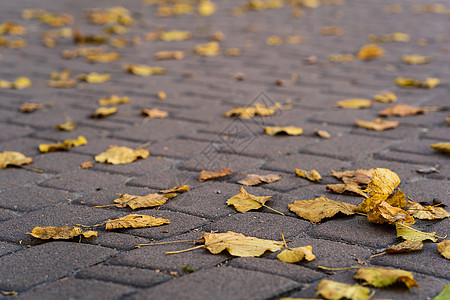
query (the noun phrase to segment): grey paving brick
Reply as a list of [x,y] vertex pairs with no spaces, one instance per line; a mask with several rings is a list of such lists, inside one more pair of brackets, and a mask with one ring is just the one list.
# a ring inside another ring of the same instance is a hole
[[2,126],[2,130],[0,134],[0,140],[3,141],[7,141],[8,139],[15,138],[28,135],[34,131],[31,128],[23,126],[5,124],[3,125]]
[[16,139],[10,139],[1,143],[0,142],[0,147],[1,151],[17,151],[22,153],[27,156],[35,156],[41,154],[38,148],[38,144],[49,143],[49,140],[40,139],[36,139],[28,137],[23,137]]
[[174,162],[172,159],[161,157],[151,156],[144,159],[139,159],[134,162],[126,164],[122,164],[116,165],[104,163],[96,163],[93,168],[93,170],[99,170],[107,172],[116,173],[126,175],[140,175],[142,174],[159,172],[170,167]]
[[450,205],[450,202],[448,196],[450,192],[450,187],[445,183],[446,181],[439,180],[423,179],[423,180],[405,183],[401,187],[405,194],[411,197],[414,201],[418,202],[421,201],[432,202],[434,198],[439,198],[445,205]]
[[268,162],[262,166],[263,169],[288,172],[288,173],[295,172],[295,168],[304,169],[306,170],[315,169],[321,174],[328,173],[330,168],[335,169],[342,167],[348,166],[348,163],[342,162],[341,160],[325,157],[319,157],[309,154],[291,154],[278,159]]
[[0,274],[0,287],[4,290],[14,290],[19,291],[27,289],[38,284],[58,279],[66,275],[71,271],[77,268],[84,267],[101,262],[107,259],[116,252],[114,250],[97,246],[67,242],[52,242],[32,247],[23,251],[4,256],[0,258],[1,264],[4,271]]
[[184,161],[177,166],[182,170],[197,171],[206,170],[211,171],[215,171],[224,168],[230,168],[234,171],[239,171],[247,169],[256,167],[262,164],[262,160],[260,159],[250,157],[246,157],[239,155],[239,148],[234,148],[236,154],[217,153],[213,148],[207,146],[204,150],[197,155],[189,159]]
[[44,180],[48,176],[35,172],[13,167],[8,167],[8,168],[1,170],[2,175],[2,179],[0,182],[0,189],[4,189],[18,187],[23,186],[24,184],[36,182]]
[[1,221],[7,220],[18,216],[20,215],[16,212],[9,210],[1,208],[0,209],[0,221]]
[[57,152],[41,154],[35,158],[33,163],[33,167],[43,171],[47,173],[63,173],[72,171],[80,169],[80,166],[83,162],[92,160],[90,156],[82,155],[74,153],[70,153],[63,151],[65,152]]
[[84,205],[92,206],[96,206],[113,204],[113,201],[118,198],[119,194],[126,194],[142,196],[159,191],[152,189],[121,185],[117,185],[108,188],[94,191],[89,193],[85,193],[80,197],[74,199],[74,202]]
[[400,152],[394,151],[384,151],[374,155],[375,159],[385,160],[389,160],[412,164],[435,165],[444,163],[447,157],[443,154],[435,152],[428,155],[422,155],[411,153]]
[[131,180],[127,181],[127,185],[133,186],[154,188],[158,190],[167,189],[180,185],[188,185],[191,187],[200,186],[202,183],[198,181],[199,173],[182,171],[174,169],[164,170],[164,171],[138,177]]
[[21,250],[21,248],[19,245],[5,242],[0,241],[0,256],[3,256],[16,251]]

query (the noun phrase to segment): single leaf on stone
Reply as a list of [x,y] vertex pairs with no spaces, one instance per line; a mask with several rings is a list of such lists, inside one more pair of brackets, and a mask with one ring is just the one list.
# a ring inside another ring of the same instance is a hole
[[450,143],[446,142],[440,142],[442,143],[437,143],[429,146],[437,151],[441,152],[450,153]]
[[437,242],[438,237],[435,232],[430,233],[424,232],[418,230],[402,224],[400,223],[396,223],[396,227],[397,235],[398,238],[403,238],[404,240],[413,241],[419,241],[421,242],[426,240],[430,240],[433,242]]
[[371,60],[384,56],[385,52],[384,49],[379,46],[375,44],[369,44],[361,47],[357,55],[358,59],[363,60]]
[[396,102],[397,100],[397,96],[392,92],[388,92],[384,94],[378,94],[373,97],[373,100],[378,102],[385,103]]
[[431,300],[448,300],[450,297],[450,284],[445,284],[441,292],[436,296]]
[[43,239],[71,239],[80,235],[86,238],[89,238],[93,236],[97,236],[97,232],[92,230],[84,231],[79,227],[74,226],[70,227],[69,226],[59,227],[48,226],[42,227],[37,226],[33,229],[31,233],[26,233],[31,235],[36,238]]
[[80,168],[84,169],[88,169],[94,166],[94,164],[90,161],[87,161],[83,162],[80,166]]
[[321,296],[325,299],[337,300],[341,299],[360,300],[367,300],[371,298],[370,289],[357,284],[353,285],[350,285],[334,281],[328,280],[321,280],[318,285],[317,289],[316,296]]
[[433,88],[439,84],[441,81],[437,78],[427,78],[423,81],[412,78],[397,77],[394,81],[395,84],[401,87],[418,88]]
[[288,263],[295,263],[300,261],[304,259],[308,261],[311,261],[315,259],[315,255],[312,252],[312,247],[308,245],[308,246],[299,247],[293,248],[287,248],[277,255],[277,258],[281,261]]
[[396,207],[401,208],[405,207],[408,203],[405,197],[405,195],[399,188],[395,193],[388,198],[386,200],[387,203],[392,206]]
[[227,176],[232,174],[232,170],[228,168],[223,168],[223,169],[216,171],[210,171],[202,170],[200,173],[199,177],[199,181],[202,182],[208,180],[214,179]]
[[141,114],[146,116],[149,118],[165,118],[168,116],[168,112],[166,111],[159,110],[158,108],[148,109],[144,108],[141,110]]
[[19,90],[22,89],[29,87],[32,85],[31,80],[26,77],[18,77],[13,83],[12,87]]
[[5,151],[0,153],[0,169],[4,169],[8,166],[20,166],[28,164],[29,164],[34,160],[30,157],[26,157],[26,156],[19,152],[13,151]]
[[160,51],[155,53],[155,59],[160,60],[168,60],[173,59],[177,60],[185,58],[184,57],[184,52],[182,51]]
[[230,110],[224,113],[225,118],[226,117],[233,117],[245,119],[249,119],[254,117],[255,116],[269,116],[273,115],[277,111],[285,108],[280,103],[276,103],[272,106],[265,106],[264,104],[256,103],[252,106],[242,107],[237,107]]
[[36,110],[44,108],[46,105],[47,104],[39,103],[34,103],[26,102],[22,104],[19,109],[20,109],[21,112],[26,113],[30,113]]
[[303,133],[303,129],[298,127],[290,126],[281,127],[279,126],[267,126],[269,127],[264,127],[264,132],[269,135],[273,136],[275,135],[279,135],[283,134],[297,136],[295,135],[300,135]]
[[198,11],[199,15],[204,16],[209,16],[215,13],[216,9],[217,9],[216,4],[208,0],[203,0],[205,1],[201,1],[198,5]]
[[120,194],[118,198],[114,200],[115,206],[118,207],[124,208],[127,206],[134,210],[135,209],[142,208],[159,206],[165,203],[169,199],[165,195],[157,194],[149,194],[145,196],[140,196],[125,194]]
[[446,259],[450,259],[450,240],[444,240],[441,242],[437,243],[437,248],[441,255],[445,257]]
[[80,136],[76,139],[69,139],[59,143],[53,144],[40,144],[39,147],[40,152],[44,153],[58,151],[64,151],[68,150],[73,147],[76,147],[81,146],[87,144],[87,140],[82,136]]
[[418,203],[412,203],[412,205],[408,206],[405,210],[415,218],[425,220],[430,220],[443,219],[449,217],[450,217],[450,213],[448,213],[443,207],[427,206],[425,207]]
[[68,132],[75,130],[77,123],[74,122],[70,120],[67,120],[65,123],[54,125],[55,128],[60,131],[70,131]]
[[272,183],[277,181],[281,179],[282,177],[281,175],[275,174],[260,175],[254,174],[247,174],[247,176],[243,179],[238,181],[238,183],[243,184],[241,185],[252,186],[257,185],[263,183]]
[[98,104],[101,106],[113,106],[123,104],[130,102],[130,101],[129,97],[120,97],[114,94],[107,96],[98,100]]
[[375,206],[385,200],[389,197],[388,195],[376,194],[367,198],[362,202],[355,208],[355,212],[366,213],[367,213],[375,208]]
[[339,107],[342,108],[354,109],[358,109],[370,107],[372,106],[372,101],[368,99],[348,99],[346,100],[339,101],[335,104]]
[[365,193],[363,192],[358,184],[354,182],[348,182],[350,183],[336,184],[330,184],[326,185],[326,189],[339,194],[350,193],[352,193],[360,195],[364,197],[367,197]]
[[387,107],[383,110],[378,113],[379,116],[386,117],[392,117],[390,116],[401,117],[410,116],[419,114],[423,114],[427,113],[427,109],[422,108],[418,107],[414,107],[406,104],[396,104],[398,105],[389,106]]
[[320,137],[325,139],[329,139],[331,137],[330,133],[324,130],[317,130],[316,128],[315,133],[316,135]]
[[350,182],[356,183],[360,185],[366,185],[370,183],[372,181],[374,169],[370,169],[366,170],[364,169],[350,170],[343,171],[341,172],[335,171],[331,169],[331,175],[336,178],[341,180],[345,183],[352,183]]
[[392,206],[385,201],[382,201],[376,204],[375,204],[373,208],[368,211],[367,216],[369,222],[381,224],[386,223],[392,224],[396,224],[400,223],[408,226],[414,224],[415,222],[414,218],[401,208],[396,207]]
[[109,149],[103,152],[98,155],[94,157],[97,162],[102,162],[114,164],[123,164],[130,163],[140,158],[145,159],[150,155],[149,151],[144,149],[139,149],[139,148],[135,150],[127,147],[121,146],[123,147],[117,146],[109,146]]
[[391,129],[398,127],[399,123],[398,121],[388,121],[377,118],[376,120],[370,121],[359,120],[357,119],[355,120],[356,124],[360,127],[366,128],[371,130],[380,131]]
[[216,56],[220,54],[221,52],[220,47],[218,42],[213,41],[208,43],[196,45],[194,49],[194,52],[199,55],[204,56]]
[[118,110],[118,108],[116,107],[98,107],[90,117],[96,119],[105,118],[103,117],[109,116],[115,114]]
[[364,281],[364,283],[372,286],[377,288],[386,287],[391,285],[397,282],[403,283],[408,289],[414,287],[419,287],[416,281],[415,281],[412,273],[407,271],[396,269],[393,270],[381,268],[360,268],[353,278]]
[[171,223],[168,219],[159,218],[151,217],[153,216],[135,214],[131,214],[124,217],[111,219],[105,222],[106,230],[118,229],[129,228],[136,228],[151,227],[158,226]]
[[90,72],[92,73],[85,74],[81,74],[78,76],[78,80],[83,81],[85,81],[89,83],[102,83],[107,81],[110,80],[111,76],[110,74],[101,74],[94,72]]
[[371,196],[376,195],[383,195],[387,196],[391,195],[398,186],[401,181],[397,174],[388,169],[384,168],[377,168],[373,173],[373,179],[368,185],[365,191]]
[[119,60],[121,56],[116,52],[107,52],[103,53],[94,53],[86,55],[84,55],[85,57],[86,62],[91,63],[108,63],[114,61]]
[[295,174],[300,177],[307,179],[313,182],[317,182],[321,180],[322,178],[318,171],[314,169],[310,170],[304,170],[295,168]]
[[189,39],[192,37],[192,33],[189,31],[182,31],[174,30],[172,31],[162,32],[159,34],[159,38],[164,41],[180,41]]
[[297,200],[292,203],[288,204],[288,209],[295,213],[300,217],[308,220],[312,222],[319,222],[323,219],[332,217],[340,212],[349,215],[354,215],[353,209],[357,206],[352,204],[331,200],[324,197],[320,197],[310,200]]
[[412,55],[403,55],[402,57],[402,61],[407,64],[413,65],[422,64],[427,64],[429,63],[434,59],[430,56]]
[[190,186],[188,185],[178,185],[180,186],[176,186],[170,189],[162,190],[159,191],[159,193],[165,194],[176,193],[180,193],[188,191],[190,191]]
[[265,207],[270,209],[283,215],[282,213],[275,210],[265,205],[265,202],[271,199],[273,196],[255,196],[250,194],[241,186],[239,194],[232,197],[227,200],[227,205],[233,205],[237,211],[244,213],[250,210],[258,209],[262,207]]
[[137,65],[131,64],[129,65],[125,65],[124,68],[127,71],[135,75],[139,76],[143,76],[158,75],[164,74],[168,71],[164,68],[160,67],[153,67],[145,65]]
[[422,241],[410,241],[406,240],[402,242],[391,246],[386,249],[387,254],[388,253],[404,253],[408,252],[421,250],[423,248],[423,244]]

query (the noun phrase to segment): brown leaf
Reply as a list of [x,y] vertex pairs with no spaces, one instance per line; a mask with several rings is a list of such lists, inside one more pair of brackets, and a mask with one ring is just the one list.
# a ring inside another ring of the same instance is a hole
[[441,254],[443,256],[447,259],[450,259],[450,240],[443,240],[442,242],[438,243],[437,244],[437,248],[438,250]]
[[227,205],[233,205],[236,209],[237,211],[245,213],[246,212],[250,210],[258,209],[264,206],[266,201],[270,200],[273,196],[264,196],[258,197],[250,194],[242,187],[241,186],[239,194],[236,195],[232,197],[227,200]]
[[326,185],[326,189],[336,193],[342,194],[345,193],[352,193],[360,195],[364,197],[367,195],[361,190],[359,185],[357,183],[353,182],[348,182],[350,183],[338,184],[330,184]]
[[88,169],[92,167],[93,167],[94,164],[91,162],[89,161],[85,161],[87,162],[83,162],[80,166],[80,168],[84,169]]
[[358,109],[370,107],[372,106],[372,101],[368,99],[348,99],[346,100],[342,100],[337,102],[336,104],[338,107],[352,109]]
[[402,117],[415,115],[419,114],[423,114],[427,113],[427,110],[423,108],[418,107],[414,107],[406,104],[396,104],[398,105],[389,106],[387,107],[383,110],[378,113],[379,116],[388,117],[395,116]]
[[27,157],[21,153],[20,152],[10,151],[5,151],[0,153],[0,169],[4,169],[8,166],[19,166],[29,164],[34,160],[30,157]]
[[159,206],[165,203],[168,199],[165,195],[157,194],[149,194],[145,196],[140,196],[125,194],[120,194],[118,198],[114,200],[116,207],[124,208],[128,206],[132,209],[152,207]]
[[36,103],[24,102],[20,107],[20,111],[24,113],[30,113],[36,110],[44,108],[47,105],[45,104],[40,103]]
[[141,111],[141,113],[149,118],[165,118],[168,116],[168,112],[166,111],[159,110],[158,108],[150,109],[143,108]]
[[415,218],[425,220],[430,220],[443,219],[449,217],[450,217],[450,213],[448,213],[443,207],[427,206],[425,207],[418,203],[412,203],[412,205],[408,206],[405,210]]
[[384,223],[395,224],[400,223],[406,225],[406,226],[414,224],[415,222],[414,218],[401,208],[394,207],[389,205],[386,201],[382,201],[374,205],[373,209],[370,209],[367,215],[369,222],[382,224]]
[[423,248],[423,244],[422,241],[409,241],[407,240],[400,243],[391,246],[386,249],[387,254],[388,253],[404,253],[408,252],[421,250]]
[[118,110],[118,108],[116,107],[100,107],[95,110],[95,112],[89,117],[97,119],[103,118],[110,115],[115,114]]
[[399,188],[396,193],[387,198],[386,201],[389,205],[396,207],[401,208],[407,205],[408,203],[406,200],[405,195]]
[[250,186],[259,185],[257,184],[266,183],[272,183],[277,181],[281,179],[282,177],[281,175],[275,174],[260,175],[254,174],[247,174],[247,176],[243,179],[237,182],[243,185]]
[[190,190],[190,186],[188,185],[178,185],[180,186],[176,186],[170,189],[162,190],[159,191],[159,193],[166,194],[172,193],[176,193],[185,192]]
[[348,170],[342,172],[338,172],[331,169],[331,175],[341,180],[345,183],[349,183],[352,182],[356,183],[360,185],[366,185],[370,183],[372,181],[374,169],[364,170],[366,169]]
[[367,44],[369,45],[362,46],[359,51],[357,55],[358,59],[363,60],[371,60],[384,56],[385,52],[384,49],[379,46],[375,44]]
[[74,139],[69,139],[62,142],[60,142],[56,144],[40,144],[39,147],[40,152],[44,153],[58,151],[65,151],[71,149],[72,147],[76,147],[81,146],[87,144],[87,140],[82,136],[79,136],[76,140]]
[[40,227],[38,226],[33,229],[31,233],[26,233],[31,235],[36,238],[43,239],[71,239],[81,235],[86,238],[89,238],[93,236],[97,236],[97,232],[89,230],[84,232],[80,227],[73,226],[71,227],[67,226],[63,227],[56,227],[50,226]]
[[150,155],[149,151],[144,149],[136,149],[136,150],[126,147],[113,146],[109,146],[109,149],[104,152],[94,157],[97,162],[102,162],[114,164],[123,164],[130,163],[140,158],[145,159]]
[[136,228],[151,227],[158,226],[171,223],[168,219],[159,218],[151,217],[153,216],[135,214],[132,214],[119,218],[110,219],[105,222],[106,230],[118,229],[129,228]]
[[84,55],[85,57],[86,62],[91,63],[108,63],[114,61],[119,60],[121,56],[116,52],[109,52],[105,53],[101,52],[102,53],[95,53]]
[[382,195],[387,197],[392,194],[395,189],[400,183],[401,181],[397,174],[385,168],[377,168],[373,173],[373,179],[368,185],[365,191],[371,196],[376,195]]
[[377,131],[382,131],[388,129],[392,129],[398,127],[399,123],[398,121],[389,121],[383,120],[378,118],[372,121],[368,121],[360,120],[356,119],[355,121],[358,126],[361,127]]
[[157,75],[164,74],[168,71],[164,68],[160,67],[153,67],[145,65],[135,65],[131,64],[129,65],[125,65],[124,68],[127,71],[135,75],[142,76],[146,77],[144,76]]
[[442,143],[438,143],[430,145],[430,147],[436,150],[441,152],[450,153],[450,143],[446,142],[440,142]]
[[353,215],[354,211],[355,205],[331,200],[324,197],[321,197],[310,200],[297,200],[293,202],[295,203],[288,204],[289,209],[295,213],[299,216],[312,222],[319,222],[323,219],[332,217],[336,214],[340,212],[349,215]]
[[317,182],[321,180],[322,178],[318,171],[314,170],[316,169],[308,170],[303,170],[295,168],[295,174],[300,177],[307,179],[313,182]]
[[199,181],[202,182],[208,180],[214,179],[226,176],[232,174],[232,170],[228,168],[223,168],[223,169],[216,171],[210,171],[202,170],[200,173],[199,177]]

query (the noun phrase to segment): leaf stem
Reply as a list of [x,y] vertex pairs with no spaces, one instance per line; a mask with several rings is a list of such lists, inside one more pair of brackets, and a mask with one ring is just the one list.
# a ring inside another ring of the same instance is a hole
[[159,242],[143,244],[139,244],[134,247],[139,248],[143,246],[149,246],[158,245],[169,244],[176,243],[187,242],[191,242],[189,241],[195,242],[195,240],[180,240],[176,241],[173,241]]
[[116,203],[114,204],[105,205],[93,206],[95,208],[99,208],[110,207],[118,205]]
[[289,247],[287,245],[286,241],[284,237],[284,236],[283,232],[282,235],[281,233],[284,244],[287,249],[289,249]]
[[267,208],[284,216],[285,216],[285,214],[270,207],[265,205],[266,204],[262,204],[262,206]]
[[171,254],[177,254],[179,253],[191,251],[197,249],[202,248],[206,245],[200,245],[198,246],[197,246],[190,248],[177,251],[171,251],[163,253],[166,255]]
[[105,222],[102,223],[93,225],[89,225],[75,224],[75,226],[79,226],[87,228],[102,226],[103,225],[107,223]]
[[359,266],[355,266],[340,268],[331,268],[320,266],[317,267],[320,269],[321,269],[333,271],[345,270],[354,269],[358,269],[363,268]]
[[22,166],[18,166],[27,170],[28,170],[39,173],[44,173],[44,171],[39,169],[33,168],[28,166],[20,165]]
[[380,256],[388,253],[385,251],[377,254],[373,254],[375,255],[370,256],[370,259],[374,257]]

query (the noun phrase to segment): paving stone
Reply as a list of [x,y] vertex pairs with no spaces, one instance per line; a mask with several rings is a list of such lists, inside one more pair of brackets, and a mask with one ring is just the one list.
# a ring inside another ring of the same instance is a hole
[[432,153],[429,155],[422,155],[410,153],[391,151],[384,151],[374,155],[375,159],[384,160],[390,160],[404,163],[415,164],[431,165],[442,164],[445,162],[446,158],[445,154],[437,153]]
[[348,164],[339,160],[326,157],[319,157],[309,154],[291,154],[278,159],[276,159],[267,163],[262,166],[263,169],[278,171],[282,171],[290,173],[295,171],[295,168],[303,169],[307,170],[316,169],[320,174],[328,173],[330,168],[335,170],[341,167],[349,166]]
[[202,185],[202,183],[198,181],[199,173],[181,171],[173,169],[165,170],[164,171],[148,175],[141,176],[131,180],[127,181],[127,185],[133,186],[146,187],[153,188],[159,190],[173,188],[171,187],[182,185],[189,185],[191,188],[197,186]]
[[10,189],[0,192],[0,206],[6,208],[13,210],[26,211],[30,211],[52,205],[56,203],[67,201],[68,198],[71,198],[71,193],[65,191],[57,190],[35,186],[27,186],[25,187]]
[[88,143],[82,147],[72,148],[71,151],[74,152],[91,155],[92,157],[97,155],[105,151],[112,145],[119,146],[123,146],[135,149],[141,145],[141,143],[128,141],[120,139],[110,138],[99,138],[88,141]]
[[74,202],[84,205],[94,206],[109,205],[114,203],[113,201],[118,198],[119,194],[126,194],[142,196],[153,193],[157,193],[158,191],[153,189],[143,188],[121,185],[117,185],[108,188],[94,191],[95,192],[86,193],[82,196],[75,199],[74,198]]
[[16,138],[18,137],[27,135],[33,132],[33,129],[26,127],[19,126],[6,124],[7,125],[2,125],[2,130],[0,133],[0,140],[2,141],[6,141],[12,138]]
[[159,172],[170,167],[174,162],[174,161],[168,158],[151,156],[144,159],[139,159],[136,161],[131,163],[114,165],[107,163],[96,163],[92,170],[99,170],[107,172],[130,175],[140,175],[142,174]]
[[194,141],[183,139],[173,139],[166,141],[160,142],[156,144],[149,147],[150,152],[152,155],[176,158],[187,158],[200,153],[211,143],[207,142]]
[[23,294],[19,295],[18,299],[34,299],[43,298],[51,300],[64,299],[62,298],[92,300],[104,298],[113,299],[121,299],[124,295],[132,293],[135,289],[114,283],[92,280],[85,280],[64,278],[64,279],[44,285],[39,286]]
[[0,189],[14,188],[22,186],[26,184],[40,181],[44,180],[47,176],[36,172],[30,171],[24,169],[12,167],[8,167],[2,171],[2,179],[0,182]]
[[51,153],[47,153],[37,156],[34,160],[33,164],[33,168],[41,170],[47,173],[62,173],[80,169],[80,166],[83,162],[92,160],[89,156],[74,153],[62,152],[55,152]]
[[[58,279],[66,275],[71,271],[75,269],[89,266],[105,260],[115,253],[113,250],[97,246],[68,242],[50,242],[8,255],[0,257],[0,261],[4,271],[0,275],[0,288],[3,290],[14,290],[19,291],[27,289],[38,284]],[[23,266],[18,269],[17,266]]]
[[27,156],[36,156],[41,154],[38,148],[38,145],[44,143],[49,143],[48,140],[40,139],[36,139],[28,137],[23,137],[16,139],[10,139],[0,143],[0,147],[1,151],[17,151],[22,153]]
[[[448,142],[450,139],[449,134],[449,130],[448,125],[445,125],[441,127],[436,127],[431,129],[423,135],[424,138],[431,139],[430,144],[432,143],[443,142]],[[445,118],[441,118],[442,121]],[[437,141],[432,141],[435,140]]]
[[121,250],[126,251],[134,249],[137,244],[144,244],[149,242],[149,240],[141,237],[131,235],[118,232],[106,231],[101,231],[96,238],[88,239],[84,239],[83,243],[102,246],[103,247],[111,248],[115,250]]
[[399,143],[392,146],[391,149],[395,151],[413,153],[425,155],[432,155],[434,151],[430,146],[431,143],[430,140],[424,139],[420,139],[422,140],[411,140]]
[[[280,276],[270,275],[264,273],[240,269],[222,267],[204,270],[176,279],[141,292],[131,297],[130,299],[150,299],[153,297],[160,299],[172,299],[182,295],[186,299],[256,299],[271,298],[300,286],[296,282]],[[192,285],[197,287],[195,292],[192,291]],[[263,286],[260,282],[264,282]]]
[[0,209],[0,221],[1,221],[7,220],[18,216],[21,215],[16,212],[13,212],[13,211],[1,208]]
[[21,247],[18,245],[5,242],[1,241],[0,242],[0,256],[3,256],[16,251],[21,250]]
[[417,202],[421,201],[432,202],[434,198],[438,198],[446,205],[450,206],[450,202],[448,196],[450,192],[450,187],[444,183],[446,181],[438,180],[423,179],[423,180],[411,182],[406,183],[401,186],[403,192]]
[[93,127],[79,125],[75,130],[70,132],[58,131],[53,128],[49,129],[45,129],[36,131],[32,134],[32,137],[37,138],[41,138],[51,140],[55,142],[59,142],[68,139],[77,139],[81,135],[87,139],[88,143],[92,140],[98,139],[106,136],[108,133],[105,129],[97,128],[91,128]]
[[173,277],[160,272],[156,272],[151,270],[120,266],[100,265],[96,265],[82,270],[76,273],[75,277],[81,279],[98,280],[116,283],[124,285],[133,286],[141,288],[145,288],[167,281]]
[[196,171],[206,170],[211,171],[215,171],[224,168],[230,168],[234,171],[239,171],[258,166],[263,162],[260,159],[242,156],[238,154],[233,154],[219,153],[215,152],[214,148],[208,148],[210,147],[204,149],[204,151],[193,157],[180,163],[178,167],[183,170]]

